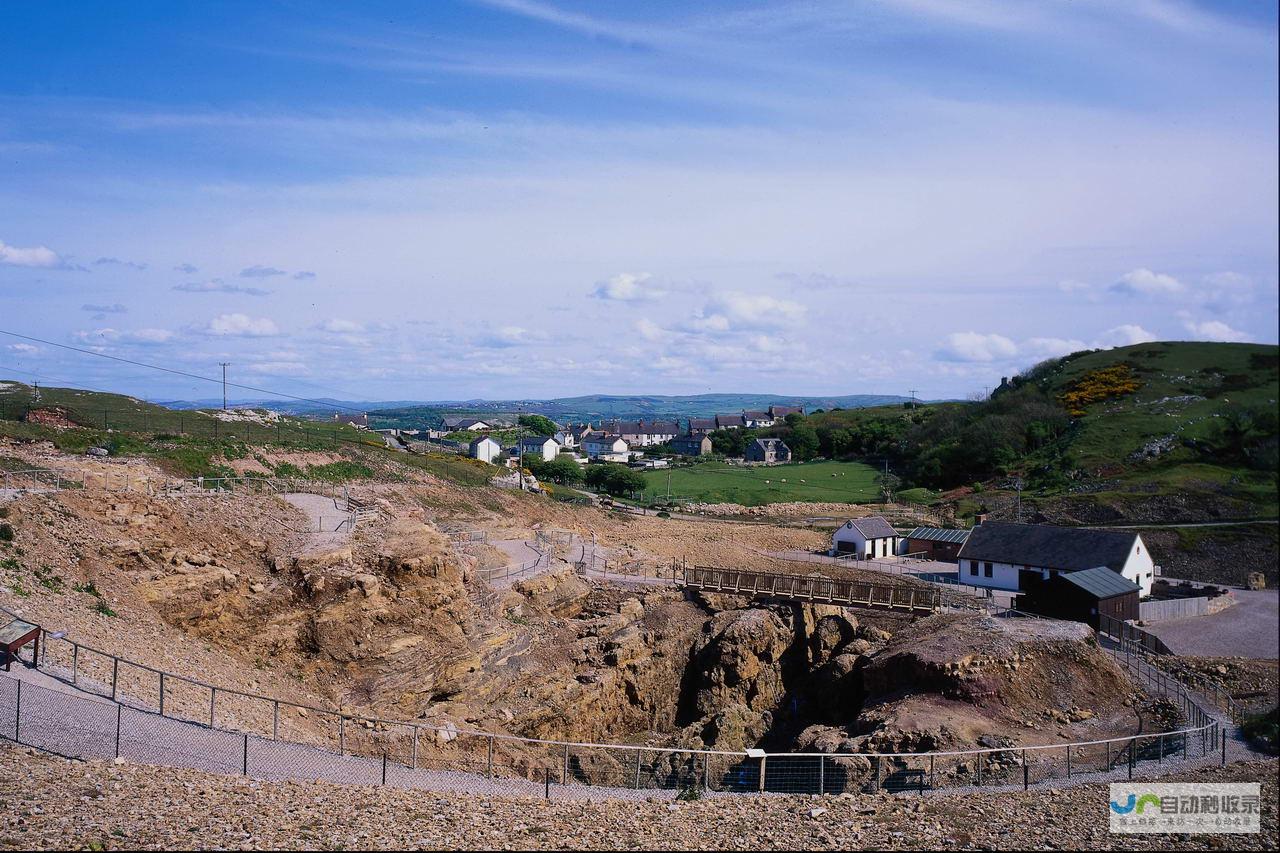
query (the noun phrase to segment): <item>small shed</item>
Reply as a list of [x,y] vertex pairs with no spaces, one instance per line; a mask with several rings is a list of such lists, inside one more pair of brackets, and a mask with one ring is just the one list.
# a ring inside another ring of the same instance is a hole
[[488,436],[481,436],[471,441],[469,445],[469,455],[473,458],[490,463],[503,452],[501,446],[496,440]]
[[1096,629],[1099,625],[1099,615],[1105,615],[1122,622],[1139,618],[1140,609],[1140,586],[1105,565],[1080,571],[1053,573],[1048,579],[1032,583],[1029,589],[1016,599],[1016,607],[1029,612],[1066,620],[1086,622]]
[[897,551],[898,534],[883,516],[869,516],[862,518],[849,520],[833,533],[831,553],[844,555],[853,554],[862,559],[870,559],[895,555]]
[[969,531],[965,530],[923,527],[916,527],[906,537],[905,553],[921,555],[936,561],[956,562],[960,549],[968,538]]
[[11,662],[18,658],[19,651],[28,644],[32,644],[33,649],[32,658],[33,664],[39,660],[39,641],[41,629],[37,625],[18,619],[14,619],[0,629],[0,655],[3,655],[3,662],[6,671],[10,671]]

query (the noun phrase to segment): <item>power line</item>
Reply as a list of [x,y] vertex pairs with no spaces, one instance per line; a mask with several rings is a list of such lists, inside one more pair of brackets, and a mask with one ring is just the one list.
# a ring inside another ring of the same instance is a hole
[[[96,352],[6,330],[0,328],[0,333],[25,340],[31,341],[79,353],[155,370],[184,377],[217,384],[225,381],[223,380],[107,354]],[[364,409],[342,405],[338,403],[293,395],[268,389],[231,382],[225,382],[226,386],[275,396],[298,401],[312,403],[328,408],[342,409],[363,414]]]

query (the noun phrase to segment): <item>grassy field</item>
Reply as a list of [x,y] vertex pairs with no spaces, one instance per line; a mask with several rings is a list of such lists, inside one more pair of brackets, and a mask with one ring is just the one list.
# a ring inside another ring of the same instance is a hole
[[859,503],[877,500],[878,490],[874,482],[877,470],[863,463],[823,461],[766,467],[745,468],[717,462],[700,463],[689,467],[645,472],[647,498],[666,496],[669,473],[671,495],[684,500],[707,502],[729,502],[750,506],[793,501]]

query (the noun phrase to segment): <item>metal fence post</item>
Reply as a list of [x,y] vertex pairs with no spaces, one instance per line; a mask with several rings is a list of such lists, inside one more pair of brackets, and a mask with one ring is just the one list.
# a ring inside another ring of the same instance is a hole
[[1219,736],[1222,744],[1221,755],[1221,766],[1225,767],[1227,762],[1227,739],[1224,732],[1220,732]]
[[247,733],[243,735],[242,770],[243,775],[248,776],[248,750],[249,736]]
[[384,749],[382,756],[381,784],[385,787],[387,778],[387,754]]
[[570,760],[570,746],[566,743],[564,747],[563,756],[563,762],[561,780],[561,784],[567,784]]
[[641,753],[638,749],[636,752],[636,767],[633,787],[637,790],[640,786],[641,766]]
[[414,726],[412,732],[411,767],[415,770],[417,769],[418,753],[418,740],[419,730],[417,726]]
[[119,659],[113,656],[113,666],[111,690],[111,699],[115,702],[117,699],[117,689],[118,677]]
[[165,674],[163,670],[159,674],[159,712],[161,717],[165,717]]
[[819,778],[818,791],[819,795],[823,795],[825,792],[825,756],[819,756],[819,769],[818,780]]
[[210,728],[215,728],[215,706],[217,687],[211,686],[210,700],[209,705],[209,724]]
[[1163,764],[1165,738],[1163,734],[1161,734],[1158,739],[1158,764]]
[[78,676],[78,655],[79,645],[73,642],[73,651],[72,686],[76,685]]
[[1071,761],[1071,747],[1069,744],[1066,748],[1066,760],[1067,780],[1071,779],[1072,772]]
[[117,704],[117,717],[115,729],[115,753],[114,757],[118,759],[120,757],[122,710],[122,705]]
[[1029,767],[1027,763],[1027,758],[1025,748],[1022,752],[1022,763],[1024,787],[1025,792],[1029,786]]
[[[489,780],[493,780],[493,764],[494,738],[491,733],[487,739],[487,776]],[[415,734],[416,737],[416,729]],[[416,746],[416,738],[415,743]]]
[[711,757],[709,753],[704,755],[703,766],[703,790],[710,791],[710,761]]
[[550,799],[550,772],[549,767],[544,767],[544,798],[548,800]]
[[1135,762],[1136,740],[1130,739],[1128,746],[1129,747],[1128,764],[1128,779],[1132,780]]
[[279,740],[279,700],[273,700],[273,721],[272,726],[273,730],[272,735],[273,740]]
[[345,755],[345,717],[341,716],[339,718],[339,739],[340,755]]

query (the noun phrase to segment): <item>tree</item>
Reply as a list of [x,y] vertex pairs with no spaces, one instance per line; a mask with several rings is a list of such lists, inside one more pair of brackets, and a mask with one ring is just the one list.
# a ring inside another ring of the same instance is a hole
[[584,475],[581,465],[572,459],[562,456],[549,462],[544,462],[535,473],[541,479],[549,479],[559,484],[570,485],[582,482]]
[[526,414],[518,416],[518,424],[527,428],[537,435],[550,436],[554,434],[557,430],[555,423],[544,416],[536,414]]
[[819,447],[819,439],[816,430],[807,424],[801,423],[791,428],[790,435],[786,437],[785,442],[790,449],[794,458],[799,461],[804,461],[814,458],[817,454]]
[[588,486],[615,496],[621,496],[642,491],[645,485],[645,481],[642,475],[622,465],[614,463],[591,464],[585,473],[585,481]]
[[899,488],[901,482],[900,478],[889,472],[885,471],[876,476],[875,481],[880,488],[883,502],[887,504],[892,502],[895,491]]

